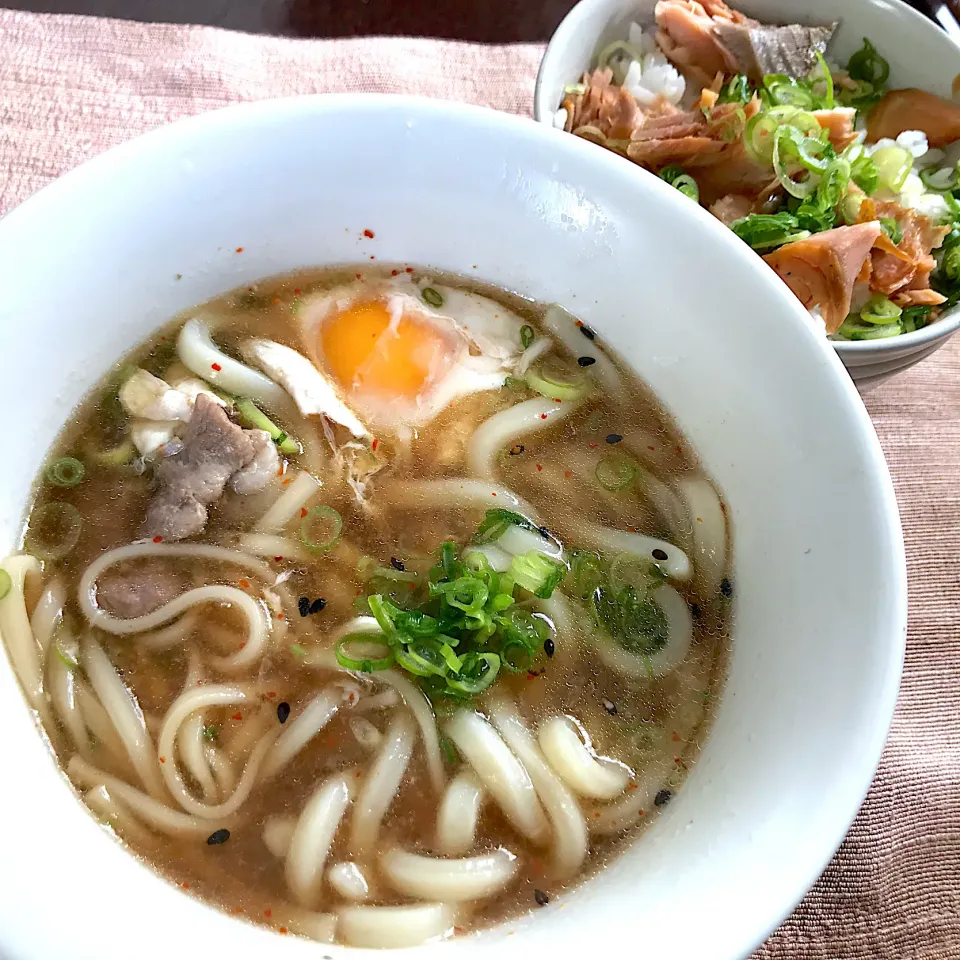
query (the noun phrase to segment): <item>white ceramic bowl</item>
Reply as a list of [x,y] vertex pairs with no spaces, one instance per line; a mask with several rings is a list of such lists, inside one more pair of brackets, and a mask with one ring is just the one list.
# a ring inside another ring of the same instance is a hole
[[[891,63],[890,86],[919,87],[951,98],[953,78],[960,73],[960,47],[943,29],[900,0],[845,0],[841,7],[833,0],[731,0],[735,8],[764,22],[841,23],[829,49],[831,58],[842,63],[861,46],[863,37],[868,37]],[[550,127],[563,95],[563,85],[578,81],[607,42],[625,38],[629,22],[652,23],[656,0],[580,0],[558,27],[548,45],[536,81],[534,118]],[[960,305],[928,327],[887,340],[860,342],[834,342],[834,347],[861,392],[930,355],[960,328]],[[650,175],[626,159],[621,159],[641,176]]]
[[[0,222],[0,405],[7,410],[7,452],[0,460],[0,550],[13,546],[33,476],[66,415],[117,358],[174,313],[238,284],[306,264],[399,260],[457,271],[569,306],[625,354],[674,413],[727,497],[735,536],[736,637],[730,679],[713,734],[687,785],[642,840],[614,865],[567,897],[523,920],[444,947],[446,957],[496,949],[499,958],[650,955],[732,960],[747,955],[795,905],[837,848],[873,776],[896,698],[905,634],[905,568],[898,514],[888,473],[869,419],[834,353],[807,328],[801,308],[772,273],[705,212],[601,150],[523,119],[448,104],[396,98],[345,96],[248,104],[181,122],[115,149],[60,179]],[[57,770],[33,726],[5,659],[0,656],[0,727],[3,731],[3,868],[0,872],[0,955],[11,960],[113,960],[216,956],[252,960],[354,955],[250,926],[204,906],[136,862],[89,817]]]

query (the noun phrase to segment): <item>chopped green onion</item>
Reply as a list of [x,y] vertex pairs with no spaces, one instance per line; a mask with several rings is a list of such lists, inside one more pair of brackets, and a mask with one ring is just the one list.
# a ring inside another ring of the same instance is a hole
[[352,634],[344,637],[338,642],[335,648],[335,654],[338,664],[345,669],[366,673],[370,673],[389,668],[394,662],[394,653],[386,644],[380,643],[374,644],[384,653],[381,657],[361,655],[351,656],[347,649],[348,645],[355,642],[370,643],[369,636],[365,639],[363,634]]
[[902,188],[913,166],[913,155],[906,149],[898,145],[890,145],[875,150],[872,159],[877,170],[879,186],[887,189],[894,193],[898,193]]
[[203,738],[208,742],[216,742],[218,738],[219,728],[217,724],[203,725],[202,732]]
[[639,655],[648,655],[661,649],[666,644],[669,634],[669,624],[665,614],[659,604],[636,591],[631,585],[617,592],[608,587],[600,587],[594,596],[594,602],[599,622],[616,642],[626,651]]
[[503,385],[507,389],[518,392],[527,390],[527,385],[524,379],[510,375],[505,377]]
[[446,680],[448,688],[458,695],[472,696],[478,694],[490,687],[499,672],[500,658],[495,654],[486,652],[480,653],[473,652],[466,655],[460,672],[454,676],[447,676]]
[[573,83],[564,85],[564,93],[572,95],[581,95],[585,93],[586,89],[585,85],[581,83]]
[[259,408],[253,401],[247,398],[237,398],[235,402],[236,411],[242,420],[254,428],[266,431],[283,454],[294,455],[301,453],[302,449],[298,441],[282,430],[268,417]]
[[799,144],[809,139],[799,135],[797,129],[789,126],[779,126],[773,138],[773,167],[777,179],[787,192],[800,199],[808,197],[816,190],[817,178],[808,174],[803,181],[794,180],[790,174],[789,161],[799,160]]
[[865,194],[870,195],[876,190],[879,182],[879,172],[873,159],[865,154],[861,155],[851,163],[851,179]]
[[448,766],[452,766],[457,765],[460,761],[460,755],[452,741],[450,739],[441,736],[439,739],[439,746],[444,763]]
[[[484,519],[477,529],[472,539],[478,543],[486,543],[494,541],[500,538],[510,526],[517,526],[523,529],[532,530],[537,529],[535,524],[519,513],[501,508],[487,510]],[[455,545],[451,545],[455,549]]]
[[70,504],[57,501],[49,501],[36,508],[31,514],[25,538],[25,543],[30,553],[42,560],[54,560],[61,559],[72,551],[79,541],[83,523],[78,509]]
[[753,94],[747,75],[740,73],[733,76],[724,86],[721,90],[718,98],[718,102],[723,103],[745,103],[749,102]]
[[525,672],[530,668],[533,662],[533,654],[526,644],[516,639],[508,639],[502,644],[499,654],[502,666],[512,672]]
[[444,298],[434,287],[424,287],[421,292],[421,296],[426,303],[436,308],[442,307],[444,303]]
[[821,109],[833,109],[835,105],[834,84],[832,74],[820,51],[815,51],[819,74],[814,69],[809,78],[811,85],[815,88],[818,83],[822,81],[824,85],[824,92],[819,95]]
[[289,647],[290,652],[295,658],[302,659],[306,657],[308,653],[307,649],[302,645],[298,643],[292,643]]
[[880,55],[869,39],[863,37],[863,47],[851,56],[847,65],[847,71],[851,78],[871,84],[875,89],[886,83],[889,78],[890,68],[888,61]]
[[635,47],[626,41],[621,40],[617,40],[612,42],[602,49],[597,58],[597,63],[598,69],[607,69],[609,62],[614,56],[625,54],[632,60],[642,62],[643,58],[643,54]]
[[103,451],[99,451],[89,454],[96,463],[108,466],[122,466],[128,463],[136,457],[137,451],[135,446],[132,441],[125,441],[116,447]]
[[340,538],[343,523],[340,514],[330,506],[324,505],[318,505],[309,509],[308,513],[301,520],[299,532],[300,540],[309,551],[316,554],[324,554],[334,547]]
[[768,74],[763,79],[764,91],[769,102],[774,105],[785,105],[794,106],[805,110],[815,108],[814,96],[808,88],[789,77],[783,74]]
[[889,217],[881,217],[879,222],[883,231],[887,236],[895,245],[900,243],[903,237],[903,233],[901,225],[895,218]]
[[860,319],[865,322],[876,325],[894,324],[901,318],[902,309],[885,296],[879,295],[872,298],[860,311]]
[[900,322],[878,325],[857,322],[851,318],[847,318],[837,332],[837,336],[843,339],[855,341],[882,339],[896,336],[903,332]]
[[510,572],[517,584],[542,599],[548,599],[566,574],[567,567],[564,563],[534,551],[530,551],[514,557],[511,565]]
[[774,138],[779,125],[778,120],[767,113],[757,113],[748,122],[744,133],[743,144],[751,158],[756,162],[766,164],[772,161]]
[[62,457],[49,466],[46,472],[46,478],[50,483],[60,487],[69,488],[77,485],[84,479],[85,471],[83,463],[74,457]]
[[520,329],[520,336],[521,344],[525,350],[527,348],[534,342],[535,336],[534,328],[528,324],[523,324]]
[[922,182],[927,189],[938,193],[947,193],[956,189],[960,186],[960,172],[957,167],[935,169],[931,167],[920,169],[919,175]]
[[660,178],[673,186],[684,195],[695,202],[699,202],[699,189],[695,179],[684,171],[679,165],[673,164],[662,169],[659,174]]
[[68,670],[73,671],[79,669],[79,663],[75,657],[63,648],[59,642],[54,642],[53,647],[55,655]]
[[8,572],[6,570],[0,569],[0,600],[6,597],[9,593],[12,587],[12,582]]
[[927,324],[932,307],[925,305],[916,305],[904,308],[902,313],[901,320],[904,333],[910,333],[922,328]]
[[564,361],[557,358],[548,357],[540,363],[530,368],[526,373],[525,380],[529,388],[549,399],[561,401],[579,399],[585,395],[589,386],[588,378],[578,367],[574,367]]
[[753,248],[758,250],[774,248],[794,240],[803,239],[810,235],[808,231],[800,230],[798,219],[787,211],[775,214],[751,214],[735,221],[730,225],[734,233]]
[[586,599],[592,596],[604,581],[605,575],[603,564],[598,554],[592,552],[579,550],[572,553],[570,559],[570,569],[565,582],[566,592],[579,599]]
[[865,197],[855,192],[849,192],[842,200],[839,206],[840,213],[846,224],[851,225],[856,223],[859,215],[859,212]]
[[596,478],[602,487],[609,491],[618,491],[630,487],[634,482],[637,472],[635,463],[625,456],[614,454],[603,457],[598,461],[595,471]]

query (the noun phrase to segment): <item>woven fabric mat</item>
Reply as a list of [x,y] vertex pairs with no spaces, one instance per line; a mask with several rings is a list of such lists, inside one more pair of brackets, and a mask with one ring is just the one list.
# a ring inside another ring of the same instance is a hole
[[[892,733],[873,787],[840,852],[802,904],[755,956],[755,960],[956,960],[960,955],[960,374],[959,336],[936,355],[875,390],[866,399],[894,477],[906,538],[911,592],[909,637],[903,685]],[[82,160],[162,123],[234,102],[305,93],[351,91],[406,92],[469,102],[529,115],[541,45],[484,46],[444,41],[386,38],[315,41],[259,37],[203,27],[153,25],[71,16],[47,16],[0,10],[0,215]],[[837,571],[838,576],[857,576],[857,571]]]

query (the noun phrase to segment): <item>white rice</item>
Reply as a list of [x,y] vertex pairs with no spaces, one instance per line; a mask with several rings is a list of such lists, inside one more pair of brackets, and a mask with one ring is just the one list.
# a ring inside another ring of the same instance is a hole
[[652,31],[646,32],[636,22],[629,24],[628,41],[633,48],[642,54],[642,60],[626,57],[620,59],[618,66],[625,71],[622,86],[632,94],[641,106],[650,106],[660,95],[674,105],[679,104],[686,90],[686,81],[658,48]]

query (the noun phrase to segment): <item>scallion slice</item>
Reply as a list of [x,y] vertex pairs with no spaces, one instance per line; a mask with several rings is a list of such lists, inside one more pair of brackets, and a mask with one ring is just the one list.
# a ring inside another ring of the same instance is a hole
[[426,303],[436,308],[442,307],[444,303],[444,298],[434,287],[424,287],[421,292],[421,296]]
[[76,658],[64,649],[59,642],[54,642],[53,647],[54,653],[68,670],[73,671],[79,669],[79,663]]
[[878,148],[871,157],[877,170],[879,186],[887,189],[894,193],[898,193],[902,188],[913,167],[913,155],[906,149],[898,145],[892,145]]
[[836,334],[839,338],[854,341],[859,341],[881,339],[897,336],[903,332],[900,322],[881,325],[876,325],[868,323],[861,323],[849,318],[841,326]]
[[897,323],[901,317],[902,309],[886,297],[878,295],[872,298],[860,311],[860,319],[867,323],[875,325],[887,325]]
[[347,649],[352,643],[362,642],[369,645],[371,641],[370,635],[352,634],[344,637],[336,644],[335,653],[338,664],[345,669],[366,673],[370,673],[389,668],[395,662],[394,652],[385,644],[373,642],[379,648],[377,652],[383,654],[379,656],[372,656],[358,652],[353,656]]
[[887,60],[880,55],[869,39],[863,37],[863,47],[851,56],[847,65],[847,71],[851,78],[871,84],[872,91],[886,83],[890,74],[890,66]]
[[548,357],[540,363],[530,368],[525,376],[526,386],[549,399],[561,401],[579,399],[587,393],[589,385],[588,378],[579,367],[575,368],[556,358]]
[[525,350],[527,348],[535,341],[535,333],[533,327],[528,324],[523,324],[520,329],[520,336],[521,344]]
[[61,457],[49,466],[46,472],[46,479],[53,485],[66,488],[73,487],[79,484],[85,476],[85,469],[83,463],[74,457]]
[[328,505],[318,505],[311,508],[301,520],[299,534],[301,541],[310,552],[317,554],[324,554],[334,547],[340,538],[343,524],[342,518],[338,512]]
[[107,466],[119,467],[127,464],[136,457],[137,451],[135,446],[132,441],[125,441],[117,446],[108,450],[98,451],[88,455],[97,463]]
[[919,175],[922,182],[927,189],[937,193],[947,193],[956,189],[960,186],[960,173],[957,168],[937,168],[928,167],[920,170]]
[[79,541],[82,528],[82,518],[77,508],[72,505],[58,501],[49,501],[37,507],[31,514],[25,538],[25,543],[30,553],[42,560],[57,560],[69,554],[76,546]]
[[303,451],[298,441],[280,428],[268,417],[259,408],[253,401],[247,398],[237,398],[235,402],[236,411],[242,420],[255,429],[265,430],[277,445],[280,451],[288,455],[296,455]]
[[625,456],[614,454],[603,457],[599,460],[595,469],[595,474],[598,481],[603,488],[609,491],[618,491],[630,487],[634,482],[637,472],[635,463]]
[[688,174],[678,164],[673,164],[662,169],[659,174],[660,178],[673,186],[684,195],[695,202],[699,202],[699,188],[694,178]]
[[498,655],[487,652],[480,653],[472,652],[463,658],[464,662],[459,673],[453,676],[448,675],[446,679],[447,687],[456,694],[467,696],[473,696],[486,690],[495,680],[500,668],[500,659]]
[[903,237],[903,231],[901,225],[895,218],[889,217],[881,217],[879,220],[882,230],[895,245],[900,243]]

